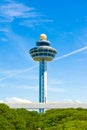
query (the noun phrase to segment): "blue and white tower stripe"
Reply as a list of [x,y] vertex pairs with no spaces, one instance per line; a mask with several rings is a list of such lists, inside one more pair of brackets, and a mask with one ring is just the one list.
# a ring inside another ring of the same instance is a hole
[[[42,103],[46,103],[47,101],[47,62],[53,60],[53,59],[55,56],[57,52],[56,49],[55,49],[50,46],[50,42],[46,40],[47,36],[45,34],[41,34],[40,37],[40,41],[36,42],[37,47],[35,47],[29,50],[31,51],[29,52],[31,56],[33,59],[34,60],[39,62],[39,102]],[[44,112],[44,109],[43,108],[39,110],[40,113]]]

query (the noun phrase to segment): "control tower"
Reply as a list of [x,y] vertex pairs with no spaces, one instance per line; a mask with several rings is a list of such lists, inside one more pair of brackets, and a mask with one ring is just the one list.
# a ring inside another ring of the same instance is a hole
[[[34,60],[38,62],[39,62],[39,103],[46,103],[47,101],[47,62],[52,61],[55,56],[57,52],[56,49],[52,48],[50,45],[50,41],[47,40],[47,36],[45,34],[41,34],[40,37],[40,41],[37,41],[36,43],[36,47],[35,47],[31,49],[30,50],[29,52],[31,56],[33,59]],[[45,112],[44,111],[43,107],[42,109],[39,109],[40,114],[41,113]]]

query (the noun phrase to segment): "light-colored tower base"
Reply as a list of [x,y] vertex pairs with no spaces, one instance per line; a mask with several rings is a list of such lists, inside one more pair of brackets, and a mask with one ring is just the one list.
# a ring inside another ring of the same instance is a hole
[[[45,60],[41,60],[39,63],[39,70],[40,68],[39,73],[39,102],[42,103],[46,103],[47,101],[47,62]],[[44,109],[39,109],[39,113],[43,113],[44,111]]]

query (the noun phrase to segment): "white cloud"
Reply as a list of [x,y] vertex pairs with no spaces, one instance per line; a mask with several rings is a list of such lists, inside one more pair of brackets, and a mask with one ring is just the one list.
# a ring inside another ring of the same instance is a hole
[[64,102],[71,103],[83,103],[79,100],[76,100],[68,99],[64,99]]
[[26,99],[19,98],[15,97],[10,97],[12,98],[7,98],[2,102],[7,103],[30,103],[32,102]]
[[52,20],[46,19],[44,19],[46,18],[40,19],[44,16],[35,10],[37,9],[24,5],[23,3],[19,3],[13,0],[14,1],[10,0],[7,0],[7,3],[5,3],[1,5],[0,6],[0,23],[1,23],[5,22],[10,23],[15,20],[13,19],[15,18],[21,18],[21,22],[18,23],[21,25],[22,25],[26,26],[31,27],[35,25],[35,26],[39,24],[40,23],[49,22],[53,22]]
[[3,27],[0,28],[0,33],[3,32],[8,33],[9,31],[7,28]]
[[5,104],[14,103],[14,104],[17,103],[31,103],[31,101],[27,100],[28,99],[14,97],[9,98],[7,97],[6,99],[2,100],[0,100],[0,103],[7,103]]
[[53,20],[41,19],[37,20],[35,19],[31,20],[32,19],[28,20],[24,20],[23,22],[20,22],[20,25],[24,25],[28,27],[34,27],[43,23],[48,23],[53,22]]
[[31,103],[31,101],[27,99],[15,97],[8,98],[8,96],[6,99],[2,100],[0,100],[0,103],[4,103],[8,105],[13,108],[17,108],[19,105],[19,108],[22,108],[22,104],[26,104]]
[[63,32],[59,34],[59,37],[63,39],[67,39],[68,37],[72,36],[73,32]]
[[2,42],[7,42],[9,40],[7,38],[3,37],[0,39]]
[[[38,104],[40,103],[32,103],[32,102],[28,100],[23,98],[11,97],[12,98],[7,98],[3,100],[0,100],[0,103],[4,103],[8,105],[13,108],[27,108],[25,109],[34,108],[32,109],[36,108],[40,108],[38,107],[42,106]],[[47,102],[47,104],[43,104],[41,105],[47,107],[48,108],[79,108],[77,107],[87,108],[87,103],[86,102],[82,102],[78,100],[72,101],[74,100],[68,99],[69,100],[65,100],[64,102]]]
[[33,17],[31,16],[36,17],[36,13],[32,13],[30,12],[34,10],[34,8],[32,8],[28,7],[23,4],[12,2],[2,5],[0,5],[0,16],[2,20],[0,21],[3,22],[12,22],[14,19],[14,17],[19,18],[25,18],[25,15],[27,19],[29,16]]

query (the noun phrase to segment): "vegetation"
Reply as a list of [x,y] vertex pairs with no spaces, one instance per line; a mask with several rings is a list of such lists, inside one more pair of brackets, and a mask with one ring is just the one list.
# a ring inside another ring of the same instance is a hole
[[43,114],[39,114],[38,112],[34,111],[29,111],[25,109],[21,108],[22,109],[14,109],[10,108],[6,105],[1,103],[0,106],[0,130],[40,130],[41,127],[41,130],[87,130],[87,109],[78,108],[76,109],[71,108],[67,109],[54,109],[48,110]]

